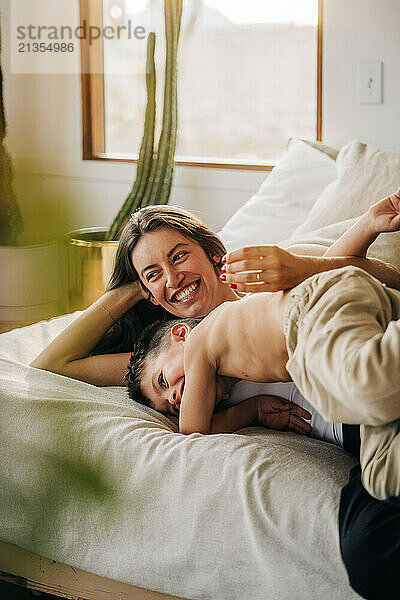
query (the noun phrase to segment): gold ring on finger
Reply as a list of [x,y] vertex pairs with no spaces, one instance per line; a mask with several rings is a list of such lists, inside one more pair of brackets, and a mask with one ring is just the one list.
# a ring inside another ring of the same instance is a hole
[[258,283],[260,280],[260,274],[261,273],[257,272],[257,279]]

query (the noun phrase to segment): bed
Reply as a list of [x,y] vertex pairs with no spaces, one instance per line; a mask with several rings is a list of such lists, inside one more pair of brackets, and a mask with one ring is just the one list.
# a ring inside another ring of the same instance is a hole
[[[356,459],[337,447],[315,439],[250,426],[234,434],[181,436],[176,421],[128,399],[125,388],[101,388],[26,366],[78,313],[69,314],[0,335],[1,476],[0,573],[1,579],[68,598],[95,600],[106,598],[146,599],[177,598],[196,599],[351,600],[359,597],[350,587],[340,555],[337,522],[340,491]],[[296,242],[332,243],[367,206],[399,186],[400,155],[352,141],[337,154],[336,150],[294,139],[287,153],[255,195],[229,221],[220,234],[230,250],[245,244],[278,243],[284,247]],[[400,267],[399,234],[381,235],[370,252]]]

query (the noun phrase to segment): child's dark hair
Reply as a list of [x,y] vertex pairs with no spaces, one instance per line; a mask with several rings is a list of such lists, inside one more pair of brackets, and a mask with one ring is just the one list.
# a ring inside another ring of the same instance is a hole
[[128,370],[125,376],[126,383],[127,381],[129,397],[143,405],[150,406],[149,400],[143,394],[141,390],[140,385],[145,365],[148,361],[154,359],[163,351],[168,348],[170,341],[170,336],[171,328],[180,323],[185,323],[193,328],[203,319],[199,318],[186,318],[184,319],[176,319],[168,321],[157,321],[147,326],[141,333],[134,346],[133,354],[131,354]]

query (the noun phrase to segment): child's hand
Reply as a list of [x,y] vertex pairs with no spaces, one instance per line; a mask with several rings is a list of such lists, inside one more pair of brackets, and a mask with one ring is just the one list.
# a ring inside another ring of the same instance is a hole
[[386,232],[391,232],[400,230],[400,187],[395,193],[381,200],[370,208],[368,211],[368,218],[374,229],[377,233]]
[[302,419],[311,419],[312,414],[295,404],[281,398],[273,396],[265,396],[261,395],[257,397],[257,419],[265,426],[273,429],[289,431],[293,431],[299,434],[308,434],[311,430],[311,425]]

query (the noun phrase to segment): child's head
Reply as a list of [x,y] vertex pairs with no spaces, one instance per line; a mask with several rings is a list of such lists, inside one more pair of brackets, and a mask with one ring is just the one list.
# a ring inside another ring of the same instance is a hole
[[171,321],[158,321],[145,328],[136,342],[125,379],[128,383],[128,391],[131,398],[145,405],[150,406],[163,413],[177,415],[183,393],[184,383],[184,367],[183,350],[185,341],[192,328],[199,323],[201,319],[178,319]]

